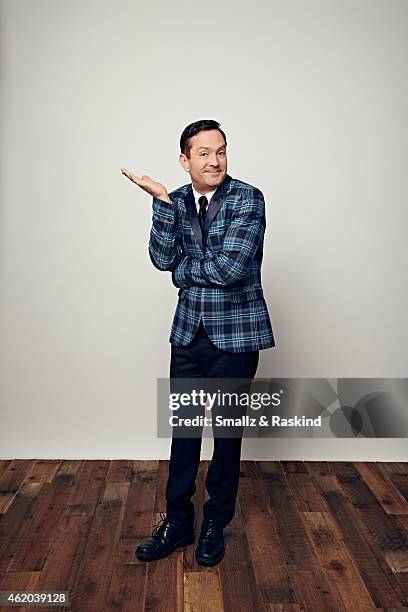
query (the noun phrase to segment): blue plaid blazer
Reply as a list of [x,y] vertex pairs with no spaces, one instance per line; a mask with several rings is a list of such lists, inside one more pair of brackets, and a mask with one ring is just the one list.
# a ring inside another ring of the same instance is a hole
[[205,218],[203,233],[200,228],[191,182],[169,193],[171,204],[153,197],[153,213],[149,244],[149,254],[154,266],[160,270],[171,271],[173,284],[179,288],[177,304],[169,340],[174,346],[185,346],[193,339],[201,319],[211,341],[222,350],[235,353],[275,347],[275,342],[261,283],[261,268],[265,225],[265,204],[263,194],[259,189],[226,174],[224,180],[212,196]]

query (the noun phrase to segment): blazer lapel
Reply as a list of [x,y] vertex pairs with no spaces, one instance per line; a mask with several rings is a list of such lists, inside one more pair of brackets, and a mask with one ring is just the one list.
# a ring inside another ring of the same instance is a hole
[[205,237],[212,222],[219,210],[223,201],[223,197],[227,191],[232,177],[230,175],[226,174],[223,182],[218,187],[212,197],[205,216],[204,223],[204,237],[203,235],[198,221],[197,210],[191,185],[185,197],[185,204],[187,215],[191,223],[192,229],[202,251],[204,250]]
[[231,179],[231,178],[227,173],[223,182],[219,186],[215,192],[212,197],[205,216],[204,221],[204,232],[206,235],[211,224],[219,210],[222,204],[224,196],[228,189]]

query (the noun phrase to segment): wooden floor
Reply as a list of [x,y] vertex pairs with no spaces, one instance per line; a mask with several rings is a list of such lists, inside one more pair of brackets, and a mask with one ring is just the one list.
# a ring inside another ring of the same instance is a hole
[[[165,509],[165,490],[168,461],[89,461],[1,460],[0,465],[0,591],[69,591],[72,610],[83,612],[160,610],[165,611],[224,611],[229,612],[266,610],[270,612],[325,611],[408,610],[408,463],[280,462],[242,462],[237,514],[225,530],[226,555],[218,566],[208,569],[196,564],[193,544],[162,560],[147,564],[137,560],[134,553],[139,542],[147,537]],[[201,462],[195,497],[197,535],[200,527],[203,503],[207,498],[204,483],[208,462]],[[3,611],[64,609],[37,607],[17,608],[3,607]]]

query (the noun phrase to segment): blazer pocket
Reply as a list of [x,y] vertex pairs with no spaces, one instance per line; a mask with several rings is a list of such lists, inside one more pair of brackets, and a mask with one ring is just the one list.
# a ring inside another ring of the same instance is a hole
[[230,294],[230,303],[240,303],[263,298],[263,292],[262,287],[258,287],[254,288],[251,288],[241,291]]

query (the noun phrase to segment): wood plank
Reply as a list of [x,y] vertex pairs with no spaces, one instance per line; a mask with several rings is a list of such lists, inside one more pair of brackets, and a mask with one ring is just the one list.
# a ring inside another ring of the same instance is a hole
[[341,534],[333,520],[327,513],[309,512],[304,512],[302,516],[320,561],[320,566],[326,574],[332,591],[340,609],[345,610],[352,610],[356,612],[366,612],[368,608],[373,608],[374,604],[360,575],[357,570],[351,557],[342,539]]
[[338,609],[336,602],[324,573],[319,567],[318,558],[307,532],[296,503],[281,467],[278,462],[257,462],[262,473],[265,489],[267,502],[271,511],[276,516],[276,529],[282,548],[285,552],[287,561],[287,567],[296,598],[296,602],[305,607],[317,605],[322,607],[309,609],[334,610]]
[[50,483],[56,475],[61,464],[61,460],[57,459],[51,460],[45,460],[39,459],[34,461],[31,468],[26,475],[25,482],[45,482]]
[[[39,590],[35,587],[37,587],[38,581],[40,576],[40,572],[10,572],[5,574],[0,581],[0,590],[13,591],[23,591],[25,590],[30,591]],[[5,607],[9,609],[9,605]]]
[[182,549],[178,549],[170,555],[157,561],[147,563],[147,579],[145,605],[146,610],[158,612],[165,612],[170,611],[179,612],[183,612],[183,556]]
[[294,571],[291,576],[297,601],[298,601],[302,610],[306,610],[322,612],[333,612],[340,609],[336,603],[325,577],[324,573],[315,568],[310,570]]
[[343,462],[339,461],[337,462],[328,462],[330,470],[332,475],[340,476],[344,478],[350,477],[360,477],[358,470],[352,462]]
[[136,612],[145,610],[145,600],[146,582],[147,574],[145,565],[130,563],[115,563],[105,609],[107,612],[112,610],[124,612]]
[[275,517],[271,515],[263,501],[265,497],[263,482],[258,466],[253,461],[241,461],[242,471],[238,495],[243,521],[243,527],[248,539],[248,543],[252,560],[254,575],[258,590],[262,599],[266,604],[275,603],[280,604],[294,602],[294,596],[287,569],[285,552],[282,548],[276,530]]
[[392,573],[384,558],[377,555],[377,550],[373,546],[364,524],[355,515],[355,509],[347,499],[336,477],[332,476],[315,477],[315,482],[324,496],[329,507],[331,515],[335,520],[347,547],[367,588],[374,603],[378,607],[398,607],[405,603],[404,593]]
[[384,471],[379,470],[375,462],[354,462],[355,466],[387,514],[408,514],[408,502],[394,486]]
[[62,518],[68,494],[75,480],[76,475],[81,465],[81,461],[63,461],[56,475],[51,483],[43,483],[41,496],[40,496],[30,523],[25,533],[19,537],[18,547],[9,566],[7,571],[32,571],[41,570],[45,562],[48,550],[52,537]]
[[396,522],[400,530],[401,529],[402,530],[404,535],[404,539],[407,540],[408,538],[408,516],[406,515],[399,515],[392,518],[396,521]]
[[314,485],[313,480],[308,473],[289,473],[285,476],[297,505],[300,512],[327,512],[328,510],[326,503]]
[[223,612],[224,610],[218,572],[186,572],[184,576],[184,612]]
[[0,514],[6,512],[18,490],[23,483],[26,476],[34,463],[34,459],[24,460],[15,459],[11,461],[7,466],[0,477]]
[[57,477],[60,478],[65,477],[69,480],[73,482],[74,480],[79,478],[85,463],[84,460],[63,460],[60,465],[53,480]]
[[225,555],[221,562],[217,565],[220,579],[224,609],[228,611],[241,612],[259,612],[266,609],[256,584],[251,558],[249,546],[245,530],[240,504],[238,496],[236,503],[236,512],[233,519],[224,530]]
[[408,501],[408,473],[404,473],[401,467],[398,463],[382,463],[377,467],[387,475],[389,479],[406,501]]
[[[355,519],[365,525],[367,535],[376,551],[378,557],[383,557],[390,568],[394,572],[401,572],[408,571],[408,536],[400,527],[396,520],[396,516],[387,514],[372,491],[361,477],[354,477],[348,478],[338,477],[338,481],[342,490],[353,506]],[[408,515],[400,515],[407,517]]]
[[381,467],[387,471],[387,473],[398,474],[402,475],[406,473],[403,467],[403,465],[398,462],[381,462]]
[[311,476],[317,476],[330,475],[331,471],[329,463],[326,461],[305,461],[304,463],[308,471]]
[[110,464],[110,460],[86,460],[79,473],[77,478],[72,487],[69,499],[67,499],[65,512],[75,515],[84,515],[88,516],[93,515],[99,499],[103,494],[105,479]]
[[11,459],[1,459],[0,462],[0,479],[8,465],[11,463]]
[[[26,592],[32,592],[38,590],[37,585],[40,573],[41,572],[11,572],[4,575],[0,581],[0,590],[3,591]],[[10,612],[10,610],[22,612],[30,612],[34,609],[32,605],[30,606],[0,606],[0,612]],[[38,606],[34,606],[36,610],[40,611]],[[49,606],[46,610],[50,610]]]
[[293,570],[307,570],[314,566],[318,560],[304,525],[294,497],[288,483],[278,462],[257,461],[264,483],[266,499],[270,509],[270,513],[275,517],[276,531],[287,559],[289,567]]
[[404,573],[399,573],[395,574],[396,580],[397,580],[407,599],[408,601],[408,572],[402,572]]
[[291,473],[300,474],[307,474],[308,472],[307,467],[306,467],[304,462],[302,461],[289,461],[285,460],[287,461],[281,461],[279,462],[281,466],[284,473],[287,474]]
[[92,516],[64,514],[59,528],[55,533],[50,546],[44,566],[40,574],[37,586],[37,590],[46,591],[54,591],[63,590],[69,592],[70,598],[74,590],[75,582],[80,565],[83,553],[90,531],[92,523]]
[[404,473],[408,474],[408,462],[398,462],[398,464],[403,473]]
[[110,463],[109,469],[105,479],[106,482],[126,482],[130,483],[132,477],[134,462],[134,460],[123,459],[121,460],[112,460]]
[[0,578],[5,572],[19,548],[19,543],[20,539],[24,540],[27,531],[32,521],[32,517],[36,504],[40,497],[42,487],[47,486],[40,483],[24,483],[14,498],[6,513],[0,516]]
[[[153,528],[152,521],[154,509],[155,497],[157,482],[158,461],[134,461],[132,477],[126,502],[126,506],[118,543],[117,552],[115,559],[115,564],[142,564],[145,568],[145,563],[137,559],[135,555],[136,549],[139,544],[150,536]],[[127,571],[120,569],[119,574],[123,573],[126,579],[128,577]]]
[[123,482],[110,482],[105,485],[102,499],[98,502],[83,553],[71,595],[71,608],[73,612],[81,612],[85,610],[102,610],[106,602],[113,568],[113,563],[125,508],[125,505],[129,487],[129,483]]
[[[183,610],[183,548],[179,548],[170,555],[162,559],[147,563],[147,580],[145,605],[147,610],[173,610],[176,612]],[[159,521],[162,513],[166,513],[166,505],[165,492],[168,475],[168,469],[169,461],[160,460],[158,464],[156,490],[153,523],[155,526]]]

